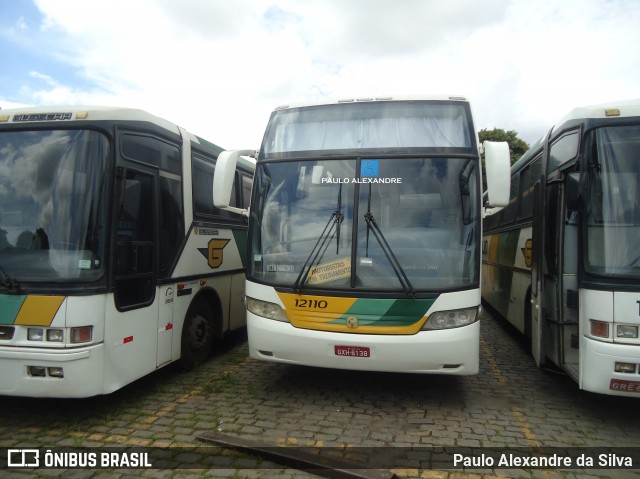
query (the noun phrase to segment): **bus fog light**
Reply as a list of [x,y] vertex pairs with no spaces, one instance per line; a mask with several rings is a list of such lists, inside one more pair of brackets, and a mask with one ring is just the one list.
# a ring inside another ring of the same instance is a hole
[[422,330],[434,330],[454,328],[468,325],[475,322],[478,316],[478,308],[468,308],[468,309],[445,311],[440,311],[432,314],[422,328]]
[[51,367],[47,368],[47,370],[49,377],[63,378],[64,376],[63,372],[63,368],[59,367]]
[[70,333],[70,343],[81,343],[90,342],[92,339],[92,326],[86,326],[82,327],[77,327],[71,328]]
[[609,323],[595,320],[590,320],[590,334],[596,337],[609,338]]
[[281,307],[277,304],[258,300],[248,297],[246,299],[247,310],[253,314],[270,319],[280,321],[289,322]]
[[28,372],[30,376],[35,377],[45,377],[46,375],[46,368],[42,366],[28,366]]
[[27,338],[31,341],[43,341],[44,339],[44,329],[40,328],[28,328]]
[[636,372],[636,364],[632,363],[628,363],[616,362],[615,365],[615,372],[626,373],[630,373],[632,374]]
[[46,333],[47,341],[54,342],[62,342],[64,337],[63,332],[63,330],[59,329],[48,329]]
[[622,325],[617,325],[616,332],[617,337],[622,338],[638,338],[638,326]]

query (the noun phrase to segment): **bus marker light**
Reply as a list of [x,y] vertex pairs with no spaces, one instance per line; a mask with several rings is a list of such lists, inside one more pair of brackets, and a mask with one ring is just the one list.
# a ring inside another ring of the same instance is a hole
[[638,326],[624,325],[617,325],[617,329],[616,333],[617,337],[622,338],[638,338]]
[[199,283],[201,287],[205,286],[207,284],[207,280],[203,280],[205,279],[201,280],[200,281]]
[[64,377],[63,368],[59,367],[48,367],[47,370],[49,376],[51,377],[62,378]]
[[629,373],[633,374],[636,373],[636,364],[632,363],[628,363],[616,362],[615,365],[615,372],[624,373]]
[[609,335],[609,327],[608,323],[600,321],[594,320],[590,320],[590,332],[592,336],[607,338]]

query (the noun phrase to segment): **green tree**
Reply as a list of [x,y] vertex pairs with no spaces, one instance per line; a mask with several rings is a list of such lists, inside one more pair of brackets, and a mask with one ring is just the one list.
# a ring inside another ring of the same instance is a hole
[[[493,130],[483,129],[478,132],[480,144],[485,141],[504,141],[508,143],[509,147],[511,166],[529,149],[530,145],[525,141],[519,138],[517,132],[513,130],[506,131],[498,128],[491,129]],[[487,191],[486,182],[485,164],[483,160],[482,164],[483,180],[483,191]]]
[[509,145],[511,161],[512,166],[529,148],[531,146],[525,141],[519,138],[517,132],[513,130],[506,131],[498,128],[491,129],[493,130],[483,129],[478,132],[480,144],[485,141],[506,141]]

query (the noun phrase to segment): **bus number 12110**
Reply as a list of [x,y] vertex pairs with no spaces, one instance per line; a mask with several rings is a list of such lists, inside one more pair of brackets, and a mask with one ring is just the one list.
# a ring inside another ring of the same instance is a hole
[[295,299],[295,308],[322,309],[326,309],[328,305],[327,300],[305,299]]

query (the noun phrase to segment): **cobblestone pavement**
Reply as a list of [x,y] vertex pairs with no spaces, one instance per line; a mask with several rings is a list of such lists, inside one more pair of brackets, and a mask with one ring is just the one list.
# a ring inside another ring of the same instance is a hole
[[572,381],[561,373],[538,370],[522,344],[486,313],[481,326],[481,370],[478,376],[456,377],[340,371],[264,363],[249,358],[244,336],[227,341],[221,350],[197,370],[185,373],[174,367],[166,368],[108,396],[80,400],[49,400],[0,397],[0,448],[71,448],[82,451],[101,451],[108,447],[131,447],[152,448],[166,455],[166,461],[153,461],[168,468],[142,469],[0,469],[3,478],[45,477],[92,478],[160,477],[165,478],[312,478],[318,476],[262,460],[259,456],[234,451],[199,441],[198,436],[220,434],[261,441],[274,446],[320,447],[349,459],[355,454],[374,463],[387,453],[395,454],[387,469],[401,478],[464,478],[499,477],[546,478],[640,478],[640,471],[615,469],[566,470],[529,468],[499,469],[428,468],[425,464],[423,451],[460,451],[456,448],[491,448],[493,452],[518,447],[640,447],[640,417],[637,399],[601,396],[580,391]]

